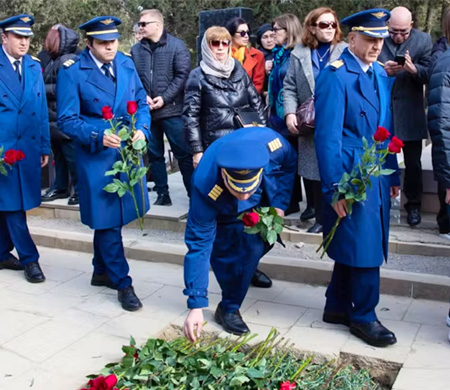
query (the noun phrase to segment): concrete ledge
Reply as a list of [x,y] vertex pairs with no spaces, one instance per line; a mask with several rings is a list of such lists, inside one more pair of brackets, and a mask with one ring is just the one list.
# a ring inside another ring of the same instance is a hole
[[[385,269],[381,269],[381,293],[385,294],[432,300],[447,301],[450,294],[450,278],[444,276],[413,273]],[[308,260],[286,257],[265,256],[261,261],[260,268],[269,274],[275,279],[293,282],[326,286],[330,281],[333,262]],[[183,265],[186,249],[185,245],[152,242],[141,240],[124,239],[125,252],[127,257],[137,260]],[[31,227],[30,230],[36,245],[88,253],[92,253],[93,247],[93,233],[79,233],[60,231],[38,227]]]

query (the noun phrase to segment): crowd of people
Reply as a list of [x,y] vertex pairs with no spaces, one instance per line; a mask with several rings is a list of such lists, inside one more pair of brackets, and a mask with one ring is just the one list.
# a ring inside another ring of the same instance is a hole
[[[165,157],[165,136],[178,163],[190,204],[186,229],[185,290],[190,311],[185,322],[185,334],[193,341],[200,335],[203,322],[202,308],[208,307],[207,290],[210,264],[221,287],[222,297],[215,314],[216,320],[230,333],[241,334],[250,331],[239,311],[250,285],[269,288],[273,281],[257,268],[259,260],[272,248],[258,235],[245,234],[240,213],[271,205],[280,217],[300,211],[303,179],[307,206],[299,219],[316,221],[307,232],[329,234],[338,216],[343,220],[327,252],[336,263],[328,286],[323,321],[348,326],[351,333],[373,346],[384,347],[397,343],[396,335],[381,324],[374,311],[379,299],[380,267],[388,255],[390,199],[399,195],[400,179],[396,156],[389,155],[385,165],[396,173],[376,178],[365,202],[353,206],[352,218],[345,218],[350,211],[344,197],[332,202],[343,174],[357,165],[364,138],[370,140],[380,125],[403,140],[405,171],[403,187],[408,225],[415,226],[421,222],[422,175],[421,160],[423,140],[432,135],[434,172],[439,185],[440,211],[437,218],[440,233],[450,239],[450,147],[449,136],[450,12],[444,17],[445,35],[433,45],[429,35],[414,28],[411,12],[405,7],[365,10],[341,20],[350,29],[346,42],[335,10],[324,6],[310,11],[302,24],[296,15],[284,14],[261,26],[256,32],[257,49],[250,44],[251,30],[247,21],[237,16],[222,26],[208,27],[201,41],[199,66],[191,71],[191,56],[185,44],[164,29],[164,16],[156,9],[142,11],[134,30],[137,42],[129,54],[118,52],[120,19],[113,16],[99,16],[79,26],[85,37],[85,49],[79,50],[79,35],[61,23],[51,28],[38,59],[27,54],[34,21],[32,15],[18,15],[0,22],[3,43],[0,52],[0,122],[0,148],[22,150],[27,157],[13,166],[7,176],[0,175],[0,269],[22,270],[31,284],[45,281],[37,250],[27,228],[26,211],[38,206],[40,202],[69,197],[69,204],[80,204],[81,221],[94,230],[92,285],[116,289],[123,309],[133,311],[143,307],[133,288],[121,236],[122,227],[136,218],[135,206],[129,193],[121,196],[103,190],[115,178],[104,174],[119,160],[120,136],[107,131],[111,124],[103,119],[102,110],[107,105],[123,123],[131,122],[126,102],[136,101],[136,112],[132,113],[136,131],[131,142],[147,141],[148,159],[157,194],[155,205],[171,206]],[[57,177],[49,190],[41,197],[40,172],[53,152]],[[301,129],[299,111],[307,105],[315,112],[315,129],[306,133]],[[142,214],[150,208],[146,186],[135,185],[132,191],[144,201],[137,210]],[[427,84],[429,109],[427,122],[424,91]],[[18,258],[11,253],[15,247]]]

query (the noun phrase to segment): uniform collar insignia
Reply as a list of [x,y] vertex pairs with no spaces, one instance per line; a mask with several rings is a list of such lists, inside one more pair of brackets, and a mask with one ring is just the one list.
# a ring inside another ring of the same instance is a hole
[[379,19],[380,19],[386,16],[386,13],[381,11],[380,12],[374,13],[372,13],[372,15]]
[[32,18],[26,17],[21,18],[19,19],[26,23],[32,20],[30,19]]
[[110,18],[111,19],[106,19],[100,22],[106,25],[111,25],[109,24],[114,23],[114,21]]

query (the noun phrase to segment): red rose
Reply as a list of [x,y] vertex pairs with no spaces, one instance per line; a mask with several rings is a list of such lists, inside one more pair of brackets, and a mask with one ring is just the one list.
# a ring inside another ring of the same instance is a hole
[[19,150],[17,150],[16,153],[16,161],[22,161],[25,157],[25,155],[23,151]]
[[109,106],[104,106],[102,109],[102,115],[104,120],[110,120],[112,119],[114,115],[113,116],[112,108]]
[[255,212],[245,213],[242,219],[244,226],[249,227],[254,227],[259,221],[259,217],[258,213]]
[[117,383],[117,377],[113,374],[106,377],[102,376],[100,376],[96,378],[89,381],[88,384],[92,390],[113,390],[114,387]]
[[402,148],[404,145],[404,144],[400,139],[395,136],[393,136],[388,146],[388,148],[389,152],[394,153],[400,153]]
[[132,115],[136,113],[138,108],[137,103],[136,101],[128,101],[127,104],[127,110],[128,114]]
[[296,384],[294,382],[290,383],[290,381],[284,381],[286,382],[282,382],[280,386],[280,390],[291,390],[295,388],[296,386]]
[[387,140],[390,135],[389,131],[385,128],[381,126],[378,126],[377,130],[373,137],[376,142],[383,142],[386,140]]
[[13,165],[17,161],[17,152],[14,150],[13,149],[6,151],[4,154],[4,162],[9,165]]

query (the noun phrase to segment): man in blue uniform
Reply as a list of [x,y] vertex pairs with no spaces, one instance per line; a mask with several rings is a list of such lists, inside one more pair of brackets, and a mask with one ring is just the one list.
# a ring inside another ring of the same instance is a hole
[[[6,176],[0,175],[0,269],[24,270],[25,278],[32,283],[43,282],[45,278],[38,262],[39,254],[28,230],[26,219],[26,211],[39,206],[41,202],[41,168],[47,164],[50,150],[48,115],[45,88],[38,59],[27,55],[30,43],[30,38],[33,34],[31,28],[34,22],[33,16],[24,14],[15,16],[0,22],[2,33],[2,44],[0,52],[0,145],[6,150],[20,150],[25,154],[25,158],[13,166]],[[18,259],[10,253],[15,246],[20,259]]]
[[188,296],[188,306],[191,310],[185,321],[184,332],[190,340],[195,341],[200,334],[203,321],[203,308],[208,306],[207,292],[209,276],[210,264],[222,290],[222,300],[219,304],[215,313],[215,319],[228,332],[239,335],[250,331],[238,311],[246,295],[253,275],[261,257],[270,250],[270,246],[264,242],[259,234],[253,235],[245,233],[242,221],[237,218],[241,213],[263,206],[271,206],[276,208],[279,215],[284,217],[284,212],[289,205],[290,195],[296,169],[296,161],[295,152],[288,142],[276,132],[267,128],[253,127],[236,131],[217,140],[208,148],[195,171],[191,184],[191,197],[185,239],[188,250],[184,263],[185,287],[184,294]]
[[[118,52],[118,32],[117,27],[121,22],[118,18],[109,16],[95,18],[78,27],[86,32],[87,48],[75,59],[66,62],[58,74],[57,93],[58,127],[75,141],[77,170],[79,177],[79,190],[81,221],[95,230],[92,286],[107,286],[118,290],[118,298],[125,310],[134,311],[143,306],[134,292],[131,279],[128,275],[129,267],[125,257],[121,234],[121,227],[137,218],[136,212],[132,198],[129,192],[120,198],[116,193],[109,193],[102,189],[112,181],[113,177],[104,175],[121,156],[117,149],[121,143],[117,135],[104,135],[105,130],[111,126],[102,117],[102,107],[110,106],[115,116],[124,123],[129,123],[130,117],[127,113],[127,101],[137,101],[136,126],[137,131],[132,141],[149,138],[150,115],[146,100],[146,94],[130,57]],[[148,194],[141,194],[140,185],[133,187],[138,200],[145,195],[145,210],[142,210],[142,203],[138,202],[140,215],[148,210]]]
[[324,216],[324,237],[329,233],[338,216],[343,219],[327,252],[335,262],[332,278],[326,293],[326,303],[323,318],[325,322],[349,325],[351,333],[372,345],[382,347],[396,343],[396,337],[378,321],[375,310],[379,300],[380,267],[388,253],[390,198],[398,195],[400,185],[396,155],[389,155],[386,165],[396,170],[396,174],[371,179],[374,186],[367,190],[367,200],[363,203],[354,203],[352,215],[347,217],[348,209],[344,198],[332,204],[332,197],[344,172],[350,172],[358,162],[363,150],[363,137],[371,141],[378,125],[391,129],[390,92],[390,82],[382,66],[376,62],[385,38],[389,35],[386,22],[389,18],[389,12],[382,9],[370,9],[345,18],[342,23],[349,26],[349,46],[339,59],[323,70],[316,85],[315,103],[316,117],[315,143],[325,201]]

